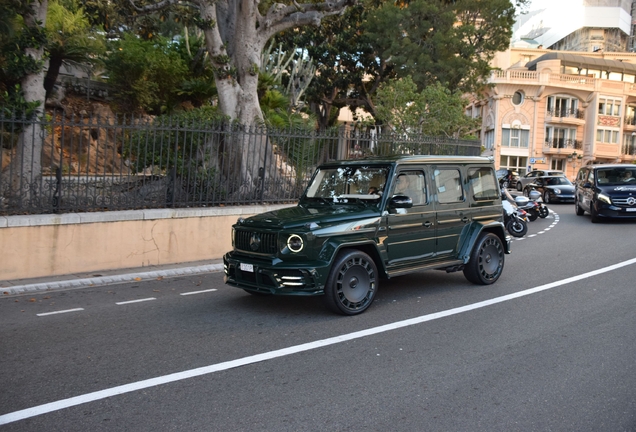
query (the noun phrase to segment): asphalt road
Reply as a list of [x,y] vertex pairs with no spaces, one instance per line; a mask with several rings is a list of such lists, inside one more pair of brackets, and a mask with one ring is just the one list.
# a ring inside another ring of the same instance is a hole
[[0,298],[0,431],[525,431],[636,431],[636,222],[591,223],[589,216],[575,217],[572,205],[551,205],[556,215],[530,223],[528,237],[513,242],[513,253],[507,256],[503,277],[493,286],[481,287],[468,283],[461,273],[421,272],[382,282],[375,304],[361,316],[345,317],[329,314],[319,298],[257,297],[224,285],[220,273]]

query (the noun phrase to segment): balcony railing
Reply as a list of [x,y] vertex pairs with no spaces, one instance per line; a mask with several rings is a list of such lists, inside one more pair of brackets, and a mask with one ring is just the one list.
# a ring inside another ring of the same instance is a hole
[[558,138],[554,138],[550,139],[545,139],[545,149],[582,149],[582,142],[579,140],[568,139]]
[[622,153],[623,155],[636,156],[636,144],[632,143],[628,144],[623,144],[622,149]]
[[576,109],[559,109],[555,110],[548,110],[547,113],[549,116],[563,118],[567,117],[568,118],[584,119],[584,110]]
[[633,116],[629,116],[624,118],[624,124],[630,126],[636,126],[636,118]]

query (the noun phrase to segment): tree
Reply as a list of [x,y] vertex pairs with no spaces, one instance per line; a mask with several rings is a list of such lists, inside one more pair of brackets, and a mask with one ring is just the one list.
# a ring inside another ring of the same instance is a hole
[[420,89],[439,81],[452,91],[458,89],[468,92],[478,90],[484,83],[484,79],[490,72],[489,62],[497,51],[503,51],[508,47],[516,14],[516,8],[526,4],[528,0],[518,0],[514,3],[509,0],[414,0],[400,3],[386,2],[371,14],[367,23],[366,31],[379,53],[379,57],[394,66],[399,77],[411,76]]
[[407,77],[386,82],[381,85],[377,92],[375,101],[378,118],[391,127],[398,133],[414,133],[432,136],[444,136],[454,138],[462,138],[477,127],[476,120],[466,116],[464,110],[466,102],[458,92],[453,93],[438,82],[426,88],[419,93],[413,79]]
[[[268,41],[276,34],[286,29],[308,25],[320,25],[322,18],[342,12],[354,0],[339,0],[332,2],[299,4],[295,1],[288,5],[274,3],[266,10],[260,10],[258,1],[222,0],[217,1],[205,0],[195,0],[191,2],[198,7],[200,15],[200,25],[204,32],[207,47],[215,72],[215,79],[221,111],[231,119],[245,125],[261,122],[263,118],[258,99],[258,74],[261,64],[261,55]],[[173,4],[179,0],[162,0],[158,3],[134,7],[140,12],[152,12]]]
[[49,57],[49,65],[44,80],[44,85],[47,100],[49,98],[56,82],[62,65],[70,66],[89,71],[99,63],[99,55],[104,52],[105,47],[100,33],[92,31],[90,24],[84,13],[83,8],[77,6],[75,0],[65,1],[66,5],[59,0],[53,0],[49,5],[46,27],[49,31],[49,38],[47,46]]

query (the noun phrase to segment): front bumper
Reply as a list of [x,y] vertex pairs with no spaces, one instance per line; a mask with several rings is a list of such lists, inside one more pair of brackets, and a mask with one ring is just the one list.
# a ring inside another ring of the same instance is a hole
[[226,284],[250,291],[271,294],[309,296],[320,295],[324,293],[324,287],[329,268],[328,263],[320,262],[304,262],[302,266],[280,262],[276,263],[270,260],[258,259],[228,251],[223,258],[225,275],[224,280]]
[[636,219],[636,207],[621,207],[599,201],[595,201],[594,205],[598,216],[606,218],[629,219]]

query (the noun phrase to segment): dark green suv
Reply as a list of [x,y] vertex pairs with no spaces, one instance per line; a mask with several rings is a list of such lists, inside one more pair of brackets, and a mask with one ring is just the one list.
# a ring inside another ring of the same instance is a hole
[[297,206],[241,219],[234,225],[232,235],[233,249],[224,256],[225,282],[253,294],[324,295],[327,306],[335,312],[348,315],[360,314],[372,304],[381,280],[424,269],[443,269],[449,272],[462,270],[469,281],[482,285],[494,283],[501,275],[504,265],[504,255],[510,252],[510,239],[504,231],[501,197],[492,160],[480,157],[440,156],[398,156],[389,158],[332,162],[318,167]]

